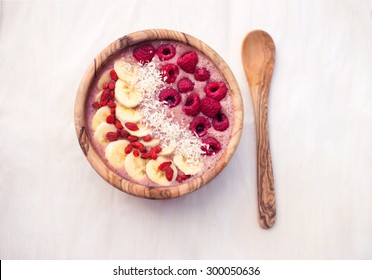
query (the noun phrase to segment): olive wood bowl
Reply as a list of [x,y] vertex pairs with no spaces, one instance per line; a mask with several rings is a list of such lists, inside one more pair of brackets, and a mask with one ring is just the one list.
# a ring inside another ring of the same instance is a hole
[[[82,79],[76,95],[74,115],[75,125],[76,132],[80,146],[87,159],[100,176],[113,186],[127,193],[138,197],[152,199],[166,199],[179,197],[194,191],[206,184],[221,172],[231,158],[236,149],[240,139],[243,123],[243,105],[240,91],[236,79],[226,63],[223,60],[214,50],[197,38],[181,32],[171,30],[157,29],[138,31],[122,37],[113,42],[98,54],[88,68]],[[124,179],[112,170],[101,158],[95,149],[91,139],[86,130],[87,126],[86,121],[86,105],[92,84],[100,70],[111,57],[121,51],[130,46],[152,40],[172,40],[181,42],[196,48],[209,58],[215,64],[226,80],[232,97],[234,109],[233,124],[231,139],[220,158],[214,166],[200,176],[176,186],[164,187],[158,187],[146,186]]]

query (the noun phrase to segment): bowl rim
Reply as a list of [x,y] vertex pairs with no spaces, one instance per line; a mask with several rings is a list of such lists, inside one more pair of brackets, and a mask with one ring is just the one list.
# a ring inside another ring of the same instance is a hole
[[[138,197],[152,199],[166,199],[179,197],[192,192],[202,187],[218,175],[224,168],[234,153],[239,143],[242,131],[244,114],[242,96],[237,82],[232,72],[225,61],[210,47],[202,41],[188,34],[178,31],[166,29],[146,29],[148,30],[137,31],[124,36],[112,42],[97,55],[89,66],[82,78],[76,95],[74,112],[75,128],[78,140],[81,148],[88,161],[100,176],[113,186],[124,192]],[[182,42],[195,48],[204,54],[212,61],[222,74],[227,81],[233,103],[233,127],[230,141],[221,156],[211,168],[201,175],[185,183],[175,186],[163,187],[145,186],[128,180],[120,176],[105,163],[98,154],[86,129],[86,114],[87,102],[92,84],[100,70],[111,57],[128,47],[150,41],[155,40],[172,40]]]

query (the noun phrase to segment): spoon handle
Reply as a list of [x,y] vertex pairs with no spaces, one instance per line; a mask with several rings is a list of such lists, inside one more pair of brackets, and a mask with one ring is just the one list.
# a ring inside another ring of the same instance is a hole
[[275,222],[276,212],[276,204],[274,188],[274,181],[270,149],[268,125],[268,106],[269,84],[265,83],[265,84],[255,88],[257,91],[253,99],[256,117],[255,118],[256,122],[257,160],[257,176],[258,198],[258,205],[260,224],[262,228],[271,228]]

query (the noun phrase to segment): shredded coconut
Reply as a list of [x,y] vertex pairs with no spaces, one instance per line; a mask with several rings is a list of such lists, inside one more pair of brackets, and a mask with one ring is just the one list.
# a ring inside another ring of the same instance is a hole
[[161,89],[167,85],[162,81],[160,72],[153,61],[144,65],[130,65],[131,69],[126,69],[126,70],[137,74],[132,81],[128,81],[131,85],[144,94],[144,98],[139,108],[144,117],[144,124],[152,128],[154,135],[164,142],[167,146],[176,147],[175,150],[184,156],[188,164],[193,165],[198,165],[204,152],[200,150],[203,145],[201,139],[190,131],[184,123],[177,123],[174,119],[174,115],[165,102],[161,102],[157,99]]

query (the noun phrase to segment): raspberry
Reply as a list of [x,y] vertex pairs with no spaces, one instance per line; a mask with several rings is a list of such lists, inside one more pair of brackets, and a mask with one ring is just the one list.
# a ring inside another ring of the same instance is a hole
[[190,129],[193,133],[199,135],[197,136],[202,137],[206,135],[208,130],[211,126],[209,120],[202,116],[201,116],[194,118],[192,122],[190,124]]
[[221,108],[221,106],[219,102],[211,98],[207,97],[204,97],[200,102],[200,111],[206,116],[211,118],[215,117],[220,110]]
[[157,54],[159,58],[161,61],[165,61],[170,59],[174,57],[176,52],[176,50],[174,46],[170,44],[162,44],[164,45],[160,45],[157,50]]
[[213,127],[218,131],[225,131],[229,126],[229,122],[228,118],[222,113],[220,112],[213,118],[212,123]]
[[179,92],[181,93],[185,93],[193,90],[194,88],[194,84],[190,79],[186,78],[183,78],[178,82],[177,87]]
[[209,82],[204,89],[206,96],[214,99],[218,101],[222,100],[226,95],[227,91],[227,88],[224,82]]
[[142,64],[145,64],[151,61],[155,54],[155,48],[150,44],[146,44],[135,48],[133,51],[133,55],[137,61],[138,61]]
[[204,81],[209,80],[210,76],[210,72],[205,68],[204,67],[202,68],[197,68],[195,71],[194,76],[195,80],[200,81]]
[[196,53],[194,52],[187,52],[177,59],[177,63],[181,69],[188,73],[194,74],[196,66],[198,62],[198,57]]
[[187,97],[186,102],[182,109],[186,115],[195,116],[199,114],[200,110],[200,99],[198,95],[194,93],[192,93]]
[[177,65],[173,64],[166,64],[161,67],[160,71],[162,78],[163,81],[169,84],[175,82],[179,73],[179,69]]
[[170,108],[172,108],[176,106],[180,103],[181,99],[181,97],[180,95],[175,89],[171,88],[166,88],[162,90],[159,95],[159,100],[163,102],[164,100]]
[[212,137],[209,137],[205,139],[201,142],[204,144],[201,148],[203,152],[204,151],[207,156],[212,156],[210,155],[217,154],[221,149],[221,145],[216,139]]

